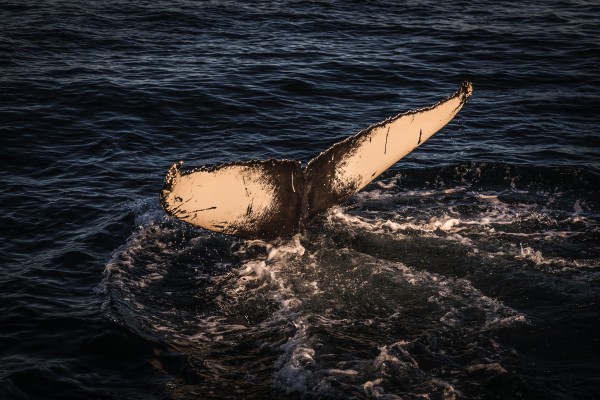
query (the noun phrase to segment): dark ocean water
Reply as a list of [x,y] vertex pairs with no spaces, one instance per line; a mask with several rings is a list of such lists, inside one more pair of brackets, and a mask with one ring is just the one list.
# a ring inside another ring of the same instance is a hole
[[[0,1],[0,227],[0,399],[600,399],[600,6],[594,1],[395,2],[391,1],[154,1]],[[285,158],[307,161],[337,141],[393,114],[433,104],[454,92],[463,79],[473,82],[474,96],[453,122],[347,203],[330,211],[291,241],[243,241],[197,229],[166,216],[157,199],[168,167],[181,159],[191,166],[239,160]]]

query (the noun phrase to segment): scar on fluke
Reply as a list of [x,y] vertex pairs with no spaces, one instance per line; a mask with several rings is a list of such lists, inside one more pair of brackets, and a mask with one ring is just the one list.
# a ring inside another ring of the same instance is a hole
[[[173,164],[167,174],[160,197],[161,205],[168,214],[199,227],[248,239],[273,239],[279,237],[288,237],[301,231],[305,225],[331,207],[341,204],[380,175],[395,163],[416,148],[453,119],[472,94],[472,85],[465,81],[453,95],[431,106],[407,112],[388,118],[336,143],[315,157],[304,168],[298,161],[286,160],[258,160],[233,162],[215,166],[180,170],[181,162]],[[418,143],[415,147],[413,132],[419,131]],[[383,155],[380,147],[382,140],[384,144]]]
[[384,154],[387,154],[387,145],[388,139],[390,128],[390,127],[389,125],[386,133],[386,136],[384,148]]
[[291,183],[293,192],[297,192],[295,190],[294,184],[294,181],[293,172],[291,175]]
[[242,179],[243,181],[246,194],[246,197],[250,197],[250,191],[248,190],[246,182],[244,176],[242,176]]
[[211,210],[218,208],[215,206],[211,206],[213,207],[209,207],[201,209],[190,211],[195,213],[209,210]]

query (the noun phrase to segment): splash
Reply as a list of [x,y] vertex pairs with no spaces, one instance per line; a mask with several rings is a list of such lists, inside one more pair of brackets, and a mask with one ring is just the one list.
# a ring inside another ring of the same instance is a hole
[[489,381],[514,382],[512,366],[520,353],[502,338],[532,323],[525,312],[514,307],[500,282],[521,273],[519,281],[513,280],[510,289],[518,293],[541,279],[539,273],[589,280],[596,279],[597,259],[592,252],[583,257],[567,252],[582,232],[598,232],[598,217],[588,198],[574,202],[567,188],[558,186],[555,191],[542,193],[535,187],[509,176],[506,184],[481,185],[480,178],[490,171],[481,165],[475,179],[470,173],[440,172],[428,184],[407,186],[401,173],[371,186],[345,206],[336,208],[289,241],[242,241],[190,227],[166,216],[153,201],[134,206],[137,228],[126,244],[116,251],[106,268],[107,313],[129,330],[148,339],[165,343],[169,351],[158,355],[153,365],[166,376],[175,377],[167,387],[170,398],[185,398],[200,392],[207,398],[218,398],[235,386],[239,398],[336,398],[421,398],[425,396],[448,399],[482,395]]

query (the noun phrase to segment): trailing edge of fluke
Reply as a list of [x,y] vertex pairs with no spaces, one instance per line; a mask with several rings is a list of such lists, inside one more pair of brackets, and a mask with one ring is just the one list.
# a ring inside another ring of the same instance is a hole
[[270,239],[290,236],[300,231],[304,224],[329,208],[342,203],[402,158],[420,145],[449,122],[460,110],[472,93],[472,84],[465,81],[454,95],[430,107],[403,113],[371,126],[335,144],[310,161],[304,169],[298,161],[286,160],[273,160],[233,162],[213,167],[203,167],[183,171],[179,168],[182,163],[176,163],[168,171],[160,197],[162,206],[168,214],[194,225],[214,231],[249,239]]

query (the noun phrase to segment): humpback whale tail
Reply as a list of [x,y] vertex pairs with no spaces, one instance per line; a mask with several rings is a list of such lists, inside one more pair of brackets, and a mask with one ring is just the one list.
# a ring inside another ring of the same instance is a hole
[[472,83],[464,82],[455,94],[430,107],[403,113],[371,126],[337,143],[310,161],[304,170],[298,161],[284,160],[274,160],[235,162],[213,167],[202,167],[185,171],[180,170],[181,163],[174,164],[168,171],[160,197],[162,206],[168,214],[187,222],[211,230],[248,239],[270,239],[292,235],[300,231],[304,224],[334,205],[341,204],[399,160],[420,145],[450,121],[460,110],[472,93]]

